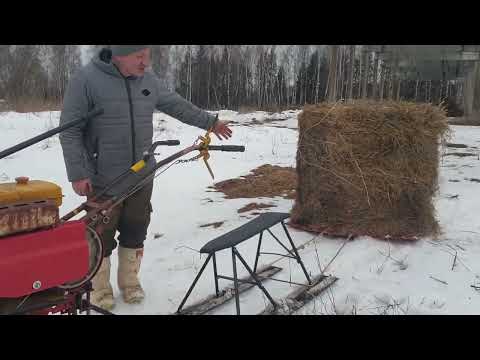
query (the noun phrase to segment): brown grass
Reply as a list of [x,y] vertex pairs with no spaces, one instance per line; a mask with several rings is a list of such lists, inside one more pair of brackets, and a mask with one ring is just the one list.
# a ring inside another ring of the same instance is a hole
[[[271,208],[277,206],[273,204],[256,203],[254,202],[246,205],[238,210],[237,211],[238,213],[242,213],[254,210],[267,208]],[[257,213],[252,213],[255,214]]]
[[263,111],[273,113],[278,113],[289,110],[294,110],[302,108],[300,106],[296,106],[276,105],[272,104],[274,105],[268,105],[258,108],[260,107],[244,105],[245,106],[239,106],[238,111],[239,114],[252,113],[258,111]]
[[292,223],[305,229],[339,235],[368,235],[380,238],[414,239],[418,237],[437,234],[439,230],[432,201],[432,197],[437,190],[439,156],[438,145],[448,137],[448,126],[444,109],[430,105],[402,102],[384,102],[356,101],[348,104],[336,104],[326,103],[305,107],[299,118],[299,142],[297,152],[297,163],[298,181],[296,202],[292,212]]
[[243,198],[273,197],[280,196],[289,199],[295,198],[295,191],[297,180],[297,176],[294,168],[290,167],[283,167],[266,164],[252,170],[252,173],[240,178],[227,180],[214,184],[213,188],[217,191],[224,193],[226,199]]
[[211,223],[205,224],[199,226],[203,228],[206,227],[210,227],[217,228],[223,225],[224,223],[224,221],[222,221],[218,222]]
[[258,107],[254,106],[249,106],[245,105],[243,106],[239,106],[238,111],[239,114],[242,114],[256,112],[258,109]]

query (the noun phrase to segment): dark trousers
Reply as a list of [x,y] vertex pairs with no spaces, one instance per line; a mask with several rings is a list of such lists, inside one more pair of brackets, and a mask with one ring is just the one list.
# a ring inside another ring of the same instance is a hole
[[137,192],[122,203],[113,209],[109,216],[110,220],[108,224],[101,224],[97,229],[99,235],[102,240],[104,248],[104,257],[109,257],[117,246],[117,241],[115,237],[117,231],[119,232],[118,243],[122,247],[134,249],[143,248],[143,244],[146,238],[148,227],[150,223],[152,210],[151,199],[153,188],[153,183],[150,183]]

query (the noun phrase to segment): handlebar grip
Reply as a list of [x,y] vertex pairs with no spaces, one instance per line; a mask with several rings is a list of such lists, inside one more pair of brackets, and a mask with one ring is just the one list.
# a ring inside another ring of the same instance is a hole
[[181,141],[177,140],[165,140],[163,141],[157,141],[152,144],[148,150],[144,152],[144,156],[143,160],[146,161],[148,161],[151,156],[155,155],[154,152],[157,147],[162,145],[171,146],[179,145]]
[[160,145],[173,146],[180,145],[180,141],[178,140],[167,140],[163,141],[157,141],[152,145],[155,146],[162,146]]
[[161,143],[161,145],[173,146],[180,145],[180,141],[178,140],[166,140]]
[[208,150],[219,151],[238,152],[244,152],[245,150],[245,146],[233,145],[210,145],[208,148],[210,149]]

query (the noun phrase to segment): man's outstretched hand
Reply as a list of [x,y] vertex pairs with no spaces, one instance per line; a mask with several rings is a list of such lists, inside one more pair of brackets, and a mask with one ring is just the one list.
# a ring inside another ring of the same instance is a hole
[[224,121],[218,120],[215,124],[212,130],[212,132],[216,135],[219,140],[228,139],[232,136],[232,131],[227,125],[228,122]]
[[89,179],[84,179],[73,182],[72,181],[72,185],[74,192],[81,196],[86,196],[93,192],[93,188],[91,183]]

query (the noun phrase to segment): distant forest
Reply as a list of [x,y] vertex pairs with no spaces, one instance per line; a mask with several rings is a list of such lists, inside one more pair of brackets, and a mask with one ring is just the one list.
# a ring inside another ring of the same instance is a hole
[[[363,57],[360,45],[340,45],[334,46],[312,45],[152,45],[152,68],[165,82],[167,86],[198,106],[210,110],[228,109],[233,110],[261,110],[276,111],[329,100],[364,98],[406,100],[447,104],[452,116],[458,116],[460,112],[458,105],[461,99],[461,83],[453,81],[434,81],[419,79],[408,79],[393,75],[388,63],[382,64],[372,56]],[[0,45],[0,105],[19,111],[32,105],[47,107],[60,107],[70,77],[82,64],[82,58],[86,61],[105,45]]]

